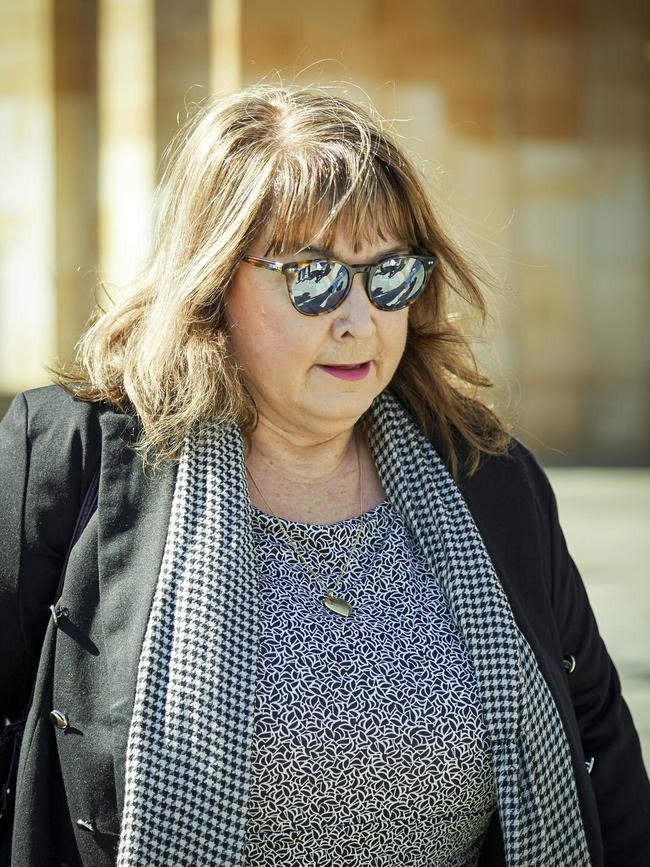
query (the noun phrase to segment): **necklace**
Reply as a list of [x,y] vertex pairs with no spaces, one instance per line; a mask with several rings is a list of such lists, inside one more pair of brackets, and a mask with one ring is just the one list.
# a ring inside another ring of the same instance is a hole
[[[333,586],[328,588],[326,584],[312,569],[303,557],[280,522],[279,528],[286,541],[302,565],[326,594],[322,601],[323,605],[331,612],[345,618],[352,614],[352,606],[345,598],[335,595],[335,591],[340,587],[351,559],[358,547],[362,534],[364,524],[363,507],[363,482],[362,465],[358,440],[356,440],[359,480],[360,519],[354,542],[350,549],[344,562],[337,580]],[[268,503],[249,469],[247,468],[248,474],[267,509],[274,515],[273,510]]]

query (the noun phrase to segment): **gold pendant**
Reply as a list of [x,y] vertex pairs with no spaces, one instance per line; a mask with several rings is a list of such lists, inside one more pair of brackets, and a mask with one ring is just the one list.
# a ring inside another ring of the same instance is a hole
[[340,597],[335,596],[330,592],[322,601],[325,606],[332,612],[343,617],[349,617],[352,613],[352,607],[348,601]]

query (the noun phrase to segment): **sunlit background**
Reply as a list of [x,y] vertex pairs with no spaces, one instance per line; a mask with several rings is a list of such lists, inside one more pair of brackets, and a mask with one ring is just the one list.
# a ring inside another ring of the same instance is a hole
[[496,275],[500,289],[489,296],[493,315],[488,345],[478,349],[485,366],[498,383],[492,400],[516,433],[550,469],[569,543],[587,584],[601,627],[619,668],[648,756],[650,748],[650,573],[650,442],[649,239],[650,235],[650,15],[648,3],[631,0],[327,0],[0,0],[0,412],[16,392],[49,382],[43,364],[68,359],[92,309],[98,273],[117,291],[130,279],[147,250],[160,157],[188,107],[212,95],[263,80],[332,86],[390,118],[422,171],[446,226]]

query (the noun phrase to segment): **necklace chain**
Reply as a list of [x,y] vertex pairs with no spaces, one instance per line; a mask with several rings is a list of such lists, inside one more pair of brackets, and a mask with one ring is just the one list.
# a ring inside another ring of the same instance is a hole
[[[351,559],[358,547],[362,534],[364,525],[363,504],[363,471],[358,440],[355,436],[358,463],[359,485],[359,503],[360,519],[354,542],[349,551],[336,582],[332,587],[328,588],[303,557],[282,524],[278,525],[282,534],[299,561],[331,600],[335,592],[340,587]],[[276,515],[268,503],[250,470],[246,469],[262,501],[271,514]]]

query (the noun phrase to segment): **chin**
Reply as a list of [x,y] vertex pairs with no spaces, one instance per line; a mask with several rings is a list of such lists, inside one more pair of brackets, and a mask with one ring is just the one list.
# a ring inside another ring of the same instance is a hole
[[369,407],[378,393],[374,388],[372,391],[366,390],[353,393],[348,392],[337,395],[330,395],[309,408],[311,414],[324,420],[335,421],[357,421]]

